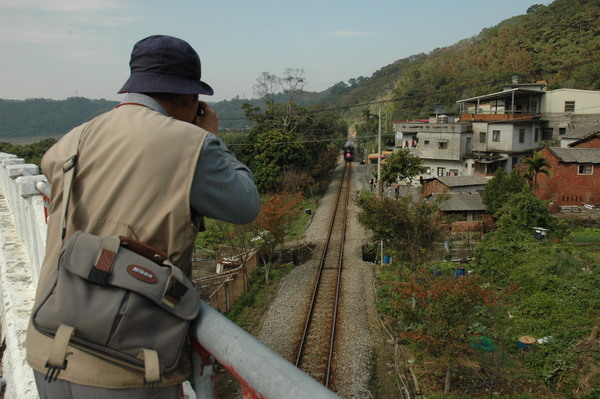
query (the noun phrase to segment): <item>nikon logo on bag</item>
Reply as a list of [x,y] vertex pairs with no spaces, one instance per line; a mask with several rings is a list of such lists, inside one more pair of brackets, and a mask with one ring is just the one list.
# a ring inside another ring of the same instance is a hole
[[136,265],[129,265],[127,268],[127,272],[132,276],[137,279],[145,283],[154,284],[158,282],[158,278],[153,272],[146,268],[142,266]]

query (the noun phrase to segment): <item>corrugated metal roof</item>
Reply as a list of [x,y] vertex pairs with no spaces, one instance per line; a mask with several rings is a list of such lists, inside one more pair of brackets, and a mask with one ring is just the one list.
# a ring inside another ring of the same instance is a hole
[[558,158],[565,163],[592,164],[600,164],[600,148],[562,148],[552,147],[548,149]]
[[487,184],[488,180],[485,176],[479,175],[469,175],[465,176],[438,176],[437,179],[444,184],[449,187],[471,186],[478,185],[483,185]]
[[430,201],[434,200],[440,196],[447,199],[441,202],[439,205],[442,211],[485,211],[486,207],[483,203],[481,195],[476,192],[456,192],[454,193],[434,194],[430,197]]
[[560,140],[567,139],[581,139],[585,137],[591,133],[580,130],[576,130],[578,131],[573,131],[564,135],[560,136]]

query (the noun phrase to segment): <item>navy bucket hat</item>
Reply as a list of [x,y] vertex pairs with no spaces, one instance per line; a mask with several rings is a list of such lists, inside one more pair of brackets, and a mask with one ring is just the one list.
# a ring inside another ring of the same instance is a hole
[[160,35],[156,35],[143,39],[135,44],[131,55],[130,66],[131,75],[118,93],[162,93],[185,94],[198,94],[213,95],[214,91],[210,86],[201,80],[201,63],[197,52],[186,42],[175,37]]

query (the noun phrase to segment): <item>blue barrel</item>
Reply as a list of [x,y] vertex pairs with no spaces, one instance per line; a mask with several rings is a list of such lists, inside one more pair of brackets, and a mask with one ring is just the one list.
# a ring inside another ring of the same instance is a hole
[[390,264],[391,262],[391,256],[389,255],[384,255],[383,260],[384,264]]
[[457,278],[459,278],[465,275],[465,269],[463,268],[456,268],[454,277]]

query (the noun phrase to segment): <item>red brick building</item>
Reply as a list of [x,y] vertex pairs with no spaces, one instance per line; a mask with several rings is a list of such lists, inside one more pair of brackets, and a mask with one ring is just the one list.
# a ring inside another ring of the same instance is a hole
[[550,200],[559,206],[568,206],[581,205],[585,203],[596,205],[600,205],[600,133],[596,133],[571,144],[568,148],[557,148],[553,147],[541,149],[541,154],[550,165],[550,177],[538,173],[537,180],[538,186],[534,193],[542,200]]

